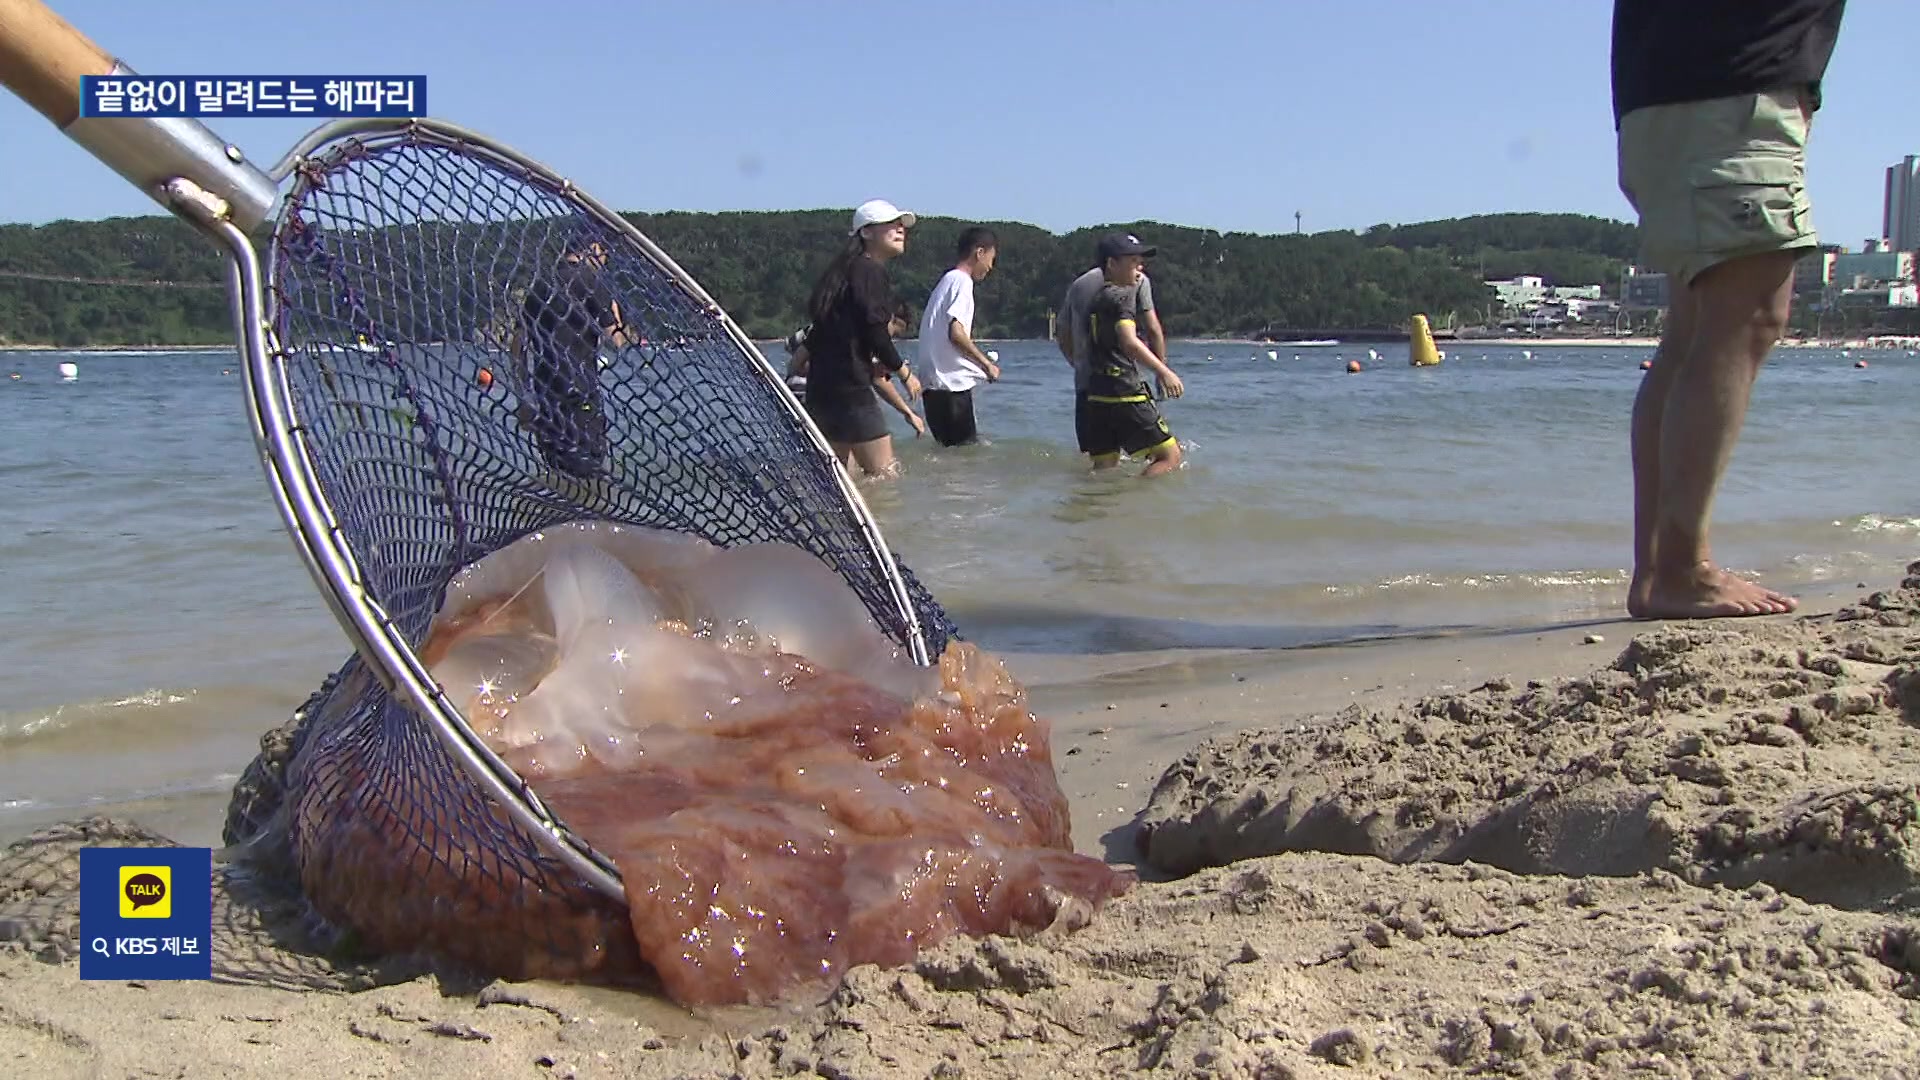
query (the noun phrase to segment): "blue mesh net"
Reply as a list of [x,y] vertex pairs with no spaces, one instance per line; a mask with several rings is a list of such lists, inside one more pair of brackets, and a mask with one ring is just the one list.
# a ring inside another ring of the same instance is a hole
[[[910,634],[880,561],[832,468],[770,374],[728,333],[721,314],[643,246],[572,198],[564,185],[475,143],[414,127],[393,134],[340,140],[303,163],[274,237],[267,294],[273,328],[285,357],[287,389],[316,477],[372,598],[417,649],[455,571],[522,536],[572,519],[604,519],[695,534],[721,546],[782,540],[820,556],[858,593],[882,629],[904,647]],[[503,814],[407,704],[390,694],[355,656],[311,707],[284,781],[291,858],[318,913],[377,949],[423,949],[478,962],[487,927],[545,927],[548,959],[502,975],[563,975],[632,944],[615,940],[624,913]],[[930,657],[958,633],[921,584],[897,563]]]

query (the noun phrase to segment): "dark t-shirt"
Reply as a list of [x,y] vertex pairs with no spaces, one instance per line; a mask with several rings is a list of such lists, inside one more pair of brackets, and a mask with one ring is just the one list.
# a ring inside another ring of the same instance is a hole
[[873,389],[872,363],[878,361],[890,371],[899,371],[904,364],[887,330],[893,311],[893,293],[885,268],[872,258],[854,258],[848,270],[847,286],[831,312],[812,326],[806,340],[809,357],[807,392],[815,397],[824,394],[843,396]]
[[1625,114],[1644,107],[1803,87],[1808,89],[1813,109],[1820,104],[1820,84],[1836,43],[1845,0],[1615,0],[1612,31],[1612,82],[1615,125]]
[[613,324],[613,296],[599,269],[582,262],[563,262],[530,285],[522,309],[527,336],[529,375],[546,390],[559,393],[586,393],[588,382],[597,381],[598,355],[603,330]]
[[1118,327],[1121,322],[1134,322],[1138,314],[1138,292],[1137,288],[1105,284],[1094,296],[1089,307],[1087,331],[1088,349],[1087,393],[1090,398],[1134,397],[1142,393],[1144,382],[1136,362],[1121,351]]

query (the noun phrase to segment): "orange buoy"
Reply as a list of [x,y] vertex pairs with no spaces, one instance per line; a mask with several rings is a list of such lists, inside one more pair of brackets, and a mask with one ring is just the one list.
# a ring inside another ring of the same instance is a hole
[[493,381],[493,376],[490,370],[486,368],[480,368],[476,377],[479,385],[483,388],[490,387]]
[[1348,361],[1346,369],[1347,373],[1358,373],[1362,371],[1362,365],[1358,360]]
[[1639,368],[1644,371],[1651,369],[1652,365],[1651,360],[1643,360]]

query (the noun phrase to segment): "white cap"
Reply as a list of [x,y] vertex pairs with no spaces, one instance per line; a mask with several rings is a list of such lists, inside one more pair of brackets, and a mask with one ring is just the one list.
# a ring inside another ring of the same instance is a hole
[[863,203],[854,211],[850,235],[871,224],[888,223],[898,220],[909,229],[917,223],[916,215],[908,211],[903,211],[890,202],[882,199],[874,199]]

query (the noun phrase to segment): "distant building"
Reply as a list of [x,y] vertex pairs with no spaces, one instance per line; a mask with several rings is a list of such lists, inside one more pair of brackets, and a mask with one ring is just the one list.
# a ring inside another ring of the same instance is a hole
[[1542,277],[1534,275],[1522,275],[1511,279],[1485,282],[1488,287],[1494,290],[1502,305],[1509,312],[1524,310],[1547,299],[1547,288]]
[[1550,286],[1538,275],[1522,275],[1508,280],[1484,282],[1498,295],[1503,311],[1502,325],[1516,328],[1522,326],[1536,330],[1542,326],[1557,326],[1567,322],[1591,321],[1602,316],[1611,317],[1615,305],[1602,299],[1603,290],[1601,285]]
[[1841,253],[1834,257],[1829,281],[1844,289],[1865,288],[1883,285],[1914,283],[1914,251],[1896,249],[1857,253]]
[[1920,156],[1908,155],[1901,162],[1887,169],[1883,218],[1883,233],[1894,251],[1912,252],[1920,248]]
[[1669,303],[1669,289],[1668,278],[1665,273],[1641,271],[1638,267],[1629,265],[1623,269],[1620,288],[1621,306],[1628,311],[1656,309],[1665,309]]
[[1912,284],[1881,284],[1841,290],[1836,296],[1840,307],[1873,309],[1888,308],[1911,308],[1917,306],[1916,286]]
[[1834,266],[1840,252],[1828,249],[1821,249],[1796,260],[1793,273],[1793,290],[1796,295],[1809,295],[1822,293],[1834,279]]

